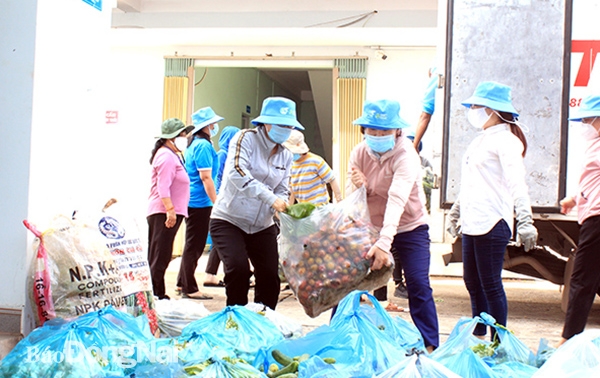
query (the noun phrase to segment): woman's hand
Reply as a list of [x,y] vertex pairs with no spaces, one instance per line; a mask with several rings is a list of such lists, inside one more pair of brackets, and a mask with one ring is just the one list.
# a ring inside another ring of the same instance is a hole
[[171,209],[167,211],[166,216],[165,226],[168,228],[171,228],[175,226],[176,222],[176,214],[174,208],[171,208]]
[[373,258],[371,266],[371,270],[379,270],[383,268],[383,267],[387,267],[391,265],[390,254],[376,246],[372,246],[368,253],[367,252],[366,258],[369,259]]
[[576,206],[576,202],[573,197],[567,197],[563,199],[559,202],[559,203],[561,207],[561,213],[566,214],[570,212],[572,208]]
[[288,205],[285,201],[280,198],[277,198],[274,203],[273,202],[272,208],[279,212],[283,212],[287,209]]
[[353,167],[351,169],[351,180],[353,185],[357,188],[359,188],[366,184],[366,178],[363,173],[359,170]]

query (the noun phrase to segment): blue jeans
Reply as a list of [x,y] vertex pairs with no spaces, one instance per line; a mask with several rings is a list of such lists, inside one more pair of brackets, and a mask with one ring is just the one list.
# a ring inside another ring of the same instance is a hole
[[[392,242],[395,264],[401,264],[404,270],[407,291],[411,318],[423,337],[425,347],[432,346],[436,349],[439,345],[439,328],[436,309],[429,278],[430,258],[429,225],[422,225],[411,231],[396,234]],[[337,309],[337,305],[332,308],[331,318],[333,317]],[[387,292],[387,286],[384,286],[381,290],[385,295]]]
[[[463,278],[471,300],[472,316],[478,316],[482,312],[486,312],[495,318],[498,323],[505,326],[507,322],[507,315],[508,309],[506,296],[503,286],[501,275],[506,248],[511,236],[511,232],[505,220],[500,220],[487,234],[474,236],[470,235],[463,235],[462,242]],[[479,323],[474,331],[475,335],[481,336],[486,334],[486,326]],[[492,330],[492,338],[495,331]]]
[[395,257],[402,266],[404,270],[410,313],[412,320],[423,336],[425,346],[432,346],[436,348],[439,346],[439,329],[436,309],[429,278],[430,258],[430,250],[429,225],[422,225],[411,231],[396,234],[393,241],[392,245],[396,252]]

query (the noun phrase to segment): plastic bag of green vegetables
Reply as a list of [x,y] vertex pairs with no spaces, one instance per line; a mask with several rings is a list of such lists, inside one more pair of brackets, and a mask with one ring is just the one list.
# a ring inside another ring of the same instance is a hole
[[298,203],[287,207],[285,213],[296,219],[302,219],[310,216],[316,207],[313,203]]
[[[28,337],[20,341],[10,353],[1,361],[0,370],[0,376],[17,378],[42,377],[74,378],[85,377],[104,377],[109,374],[105,369],[107,362],[100,354],[94,353],[98,349],[93,347],[108,344],[107,340],[95,327],[85,326],[79,326],[75,323],[67,323],[49,330],[46,326],[34,330]],[[110,372],[119,374],[123,370]],[[31,340],[40,340],[32,344]]]
[[236,305],[226,307],[222,310],[206,317],[195,321],[191,323],[183,329],[181,337],[185,337],[195,334],[211,334],[213,338],[209,342],[212,347],[231,350],[235,353],[235,357],[243,359],[252,365],[256,357],[259,352],[284,339],[283,335],[275,325],[263,316],[248,309],[243,306]]
[[214,357],[201,363],[184,367],[185,372],[190,376],[194,376],[204,378],[265,378],[265,375],[242,359],[226,357],[222,358]]
[[[431,354],[431,358],[443,364],[459,375],[463,374],[467,371],[452,370],[469,364],[467,360],[475,358],[488,366],[493,367],[508,362],[517,362],[535,367],[535,357],[532,351],[524,344],[507,328],[497,323],[495,319],[489,314],[483,312],[478,316],[471,318],[461,318],[452,331],[446,342]],[[477,324],[484,324],[495,329],[496,337],[494,342],[479,339],[472,334]]]

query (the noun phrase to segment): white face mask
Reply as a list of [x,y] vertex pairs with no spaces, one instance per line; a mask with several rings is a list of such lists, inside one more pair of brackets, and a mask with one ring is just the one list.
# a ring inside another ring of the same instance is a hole
[[215,123],[212,130],[210,130],[210,134],[211,138],[216,136],[218,134],[219,130],[219,124],[217,123]]
[[600,135],[598,132],[598,130],[594,127],[592,123],[586,123],[582,122],[581,125],[581,133],[582,137],[586,140],[592,140],[599,137]]
[[188,141],[187,137],[177,137],[176,139],[175,137],[174,143],[176,147],[179,151],[184,152],[187,147],[188,143]]
[[470,124],[477,129],[482,129],[485,124],[491,117],[491,114],[486,114],[486,108],[483,107],[479,108],[470,108],[467,114],[467,118]]

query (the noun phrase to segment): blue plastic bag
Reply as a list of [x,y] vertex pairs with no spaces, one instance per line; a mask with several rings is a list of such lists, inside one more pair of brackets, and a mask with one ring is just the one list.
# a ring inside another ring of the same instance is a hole
[[600,341],[600,330],[596,329],[591,329],[574,336],[568,340],[554,352],[532,377],[536,378],[549,377],[600,377],[600,349],[598,345]]
[[261,315],[249,310],[243,306],[228,306],[221,311],[195,321],[191,323],[182,330],[182,337],[190,336],[194,333],[199,334],[207,333],[212,335],[215,341],[215,346],[226,348],[232,348],[238,357],[253,365],[257,353],[262,349],[267,349],[271,346],[283,340],[284,338],[278,328],[271,322],[266,319]]
[[215,356],[211,358],[204,363],[197,366],[189,366],[183,367],[187,374],[201,378],[227,378],[231,377],[258,378],[266,378],[267,376],[252,366],[244,362],[237,359],[225,358],[220,358]]
[[507,328],[497,324],[495,324],[496,334],[499,339],[500,343],[497,347],[495,353],[492,357],[495,363],[499,364],[512,361],[521,363],[532,366],[536,366],[536,359],[534,353]]
[[[307,354],[310,356],[317,356],[321,359],[327,357],[336,359],[336,366],[344,365],[353,363],[354,354],[353,345],[355,338],[353,334],[344,334],[338,330],[325,325],[310,332],[303,337],[291,340],[285,340],[272,346],[262,356],[263,360],[259,360],[258,355],[254,366],[258,367],[262,365],[265,371],[268,369],[269,365],[276,362],[272,356],[272,351],[277,350],[292,358]],[[299,370],[302,371],[302,366],[309,361],[305,361],[300,364]]]
[[508,377],[529,378],[533,376],[539,369],[536,367],[519,362],[513,361],[508,362],[499,364],[492,367],[492,370],[500,377]]
[[[336,324],[346,322],[349,317],[359,316],[367,320],[380,329],[399,344],[399,346],[408,352],[414,349],[424,351],[425,349],[423,338],[418,329],[411,323],[397,316],[392,316],[384,309],[376,298],[371,294],[365,291],[354,291],[349,294],[339,303],[338,308],[330,323],[334,328]],[[365,295],[373,305],[360,304],[361,296]]]
[[[79,326],[73,322],[50,330],[44,327],[36,329],[26,338],[20,341],[10,353],[1,361],[0,370],[0,376],[4,377],[23,378],[59,377],[64,378],[102,377],[109,375],[104,369],[105,362],[99,355],[95,355],[94,351],[99,350],[94,346],[106,345],[107,341],[95,328],[84,326]],[[117,371],[112,374],[122,374],[122,371]],[[36,340],[35,344],[31,344],[31,340]],[[92,351],[88,347],[95,347]],[[41,335],[45,336],[42,340]]]
[[444,361],[444,365],[462,378],[501,378],[503,377],[497,374],[479,357],[469,348],[465,348],[461,353],[453,355]]
[[[273,346],[270,351],[276,349],[291,357],[307,354],[323,358],[327,357],[334,358],[336,362],[332,366],[338,372],[348,377],[371,377],[384,371],[406,358],[405,351],[393,337],[397,331],[391,318],[384,319],[387,326],[381,325],[375,325],[369,315],[365,313],[367,308],[360,306],[360,291],[355,291],[342,300],[330,325],[320,327],[301,338],[283,342]],[[300,372],[299,377],[310,377],[310,375],[305,375],[303,366],[310,363],[306,361],[300,363]],[[266,356],[270,359],[262,363],[267,366],[274,361],[271,356]]]
[[376,378],[462,378],[441,364],[421,353],[416,353],[387,370],[381,374],[376,376]]
[[537,351],[535,359],[535,366],[539,368],[549,359],[556,350],[556,348],[552,347],[549,343],[547,339],[541,337]]
[[[482,361],[491,366],[511,361],[519,362],[533,366],[535,366],[535,357],[532,351],[523,343],[509,330],[505,327],[498,325],[493,317],[485,313],[481,313],[481,316],[472,318],[461,318],[457,324],[453,329],[447,341],[431,354],[432,358],[448,367],[448,361],[467,349],[471,349]],[[489,341],[480,339],[472,334],[478,322],[493,327],[496,331],[497,341],[493,343]]]
[[182,365],[178,363],[161,364],[157,363],[159,364],[155,364],[140,366],[136,367],[134,371],[128,378],[154,378],[158,377],[163,378],[187,378],[188,376],[183,369]]
[[339,371],[332,365],[325,362],[318,356],[314,356],[300,364],[298,377],[325,378],[347,378],[347,375]]
[[178,337],[173,339],[167,339],[178,351],[178,357],[180,362],[185,365],[200,363],[214,356],[217,350],[220,354],[219,357],[235,357],[236,353],[234,347],[230,345],[223,345],[222,341],[212,334],[210,333],[200,333],[193,332],[191,335]]
[[146,315],[135,317],[122,311],[117,310],[110,305],[94,312],[90,312],[80,316],[73,321],[82,326],[87,326],[95,328],[105,336],[110,345],[121,345],[134,344],[138,342],[148,342],[156,339],[151,332]]

